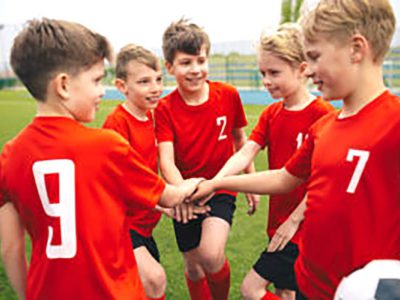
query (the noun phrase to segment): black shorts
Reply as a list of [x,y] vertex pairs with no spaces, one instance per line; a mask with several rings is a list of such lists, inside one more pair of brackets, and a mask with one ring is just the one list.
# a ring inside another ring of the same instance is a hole
[[140,234],[134,230],[129,230],[132,245],[133,249],[137,249],[138,247],[145,246],[146,248],[152,256],[156,261],[160,262],[160,254],[156,243],[153,237],[146,237]]
[[[174,227],[175,235],[179,250],[182,252],[187,252],[199,246],[201,237],[202,229],[202,224],[203,220],[207,217],[207,215],[199,215],[197,219],[189,221],[188,223],[184,224],[180,222],[173,221]],[[211,207],[211,211],[207,214],[210,216],[217,217],[222,219],[229,223],[230,227],[232,225],[233,215],[236,208],[235,201],[237,200],[234,196],[226,194],[217,194],[210,199],[206,204]]]
[[266,280],[274,283],[275,287],[279,289],[287,289],[295,291],[297,287],[294,270],[294,263],[297,258],[299,253],[297,245],[291,242],[289,242],[282,251],[272,252],[263,251],[260,256],[258,260],[253,267],[256,273]]

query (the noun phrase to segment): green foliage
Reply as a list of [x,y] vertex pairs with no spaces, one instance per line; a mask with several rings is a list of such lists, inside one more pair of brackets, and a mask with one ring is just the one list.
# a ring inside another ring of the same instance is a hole
[[[257,213],[253,217],[246,216],[247,204],[245,198],[240,194],[237,201],[237,206],[232,229],[228,242],[226,253],[230,262],[232,273],[230,299],[240,299],[239,291],[241,282],[258,257],[260,252],[265,248],[267,240],[265,232],[267,208],[267,198],[263,198]],[[164,216],[155,231],[155,237],[161,253],[161,261],[166,271],[168,279],[167,294],[167,299],[189,299],[183,273],[183,262],[182,257],[177,248],[171,221]],[[7,141],[12,138],[33,119],[36,109],[35,101],[24,91],[0,91],[0,148]],[[3,267],[0,262],[0,300],[12,300],[17,299],[9,284]],[[117,105],[117,101],[106,100],[102,102],[96,118],[89,126],[100,127],[106,115]],[[259,105],[246,105],[245,110],[249,123],[246,130],[248,134],[254,126],[262,109]],[[266,156],[264,152],[256,157],[256,169],[261,170],[267,168]],[[28,243],[27,253],[30,254],[30,244]]]
[[281,19],[280,23],[282,24],[288,22],[296,22],[298,19],[300,15],[300,11],[303,1],[304,0],[282,0],[281,13]]

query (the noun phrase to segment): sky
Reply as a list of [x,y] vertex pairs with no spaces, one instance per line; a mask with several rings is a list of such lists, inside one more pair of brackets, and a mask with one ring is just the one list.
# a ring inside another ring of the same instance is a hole
[[[0,31],[0,67],[8,57],[13,38],[20,29],[22,24],[30,19],[44,17],[62,19],[78,22],[106,36],[110,41],[116,51],[128,43],[135,43],[151,49],[160,48],[163,31],[173,21],[186,17],[206,30],[210,37],[212,43],[245,40],[257,41],[262,31],[272,31],[280,22],[281,0],[246,0],[242,1],[226,0],[112,0],[105,1],[85,0],[70,0],[66,1],[48,0],[0,0],[0,25],[5,25]],[[399,27],[400,19],[400,0],[390,0],[396,13]],[[314,3],[318,0],[304,0],[308,3]]]

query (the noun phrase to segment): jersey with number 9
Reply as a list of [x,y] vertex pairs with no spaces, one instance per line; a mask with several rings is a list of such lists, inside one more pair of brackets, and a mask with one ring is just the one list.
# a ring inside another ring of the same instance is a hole
[[27,299],[127,299],[131,297],[138,299],[146,299],[137,271],[136,263],[132,253],[125,216],[128,209],[134,211],[136,207],[146,207],[153,208],[161,196],[166,184],[155,173],[146,166],[140,155],[135,152],[123,138],[111,131],[87,128],[73,120],[60,117],[36,117],[17,137],[5,146],[0,157],[1,167],[2,189],[6,200],[14,203],[32,241],[32,256],[28,275],[27,290]]

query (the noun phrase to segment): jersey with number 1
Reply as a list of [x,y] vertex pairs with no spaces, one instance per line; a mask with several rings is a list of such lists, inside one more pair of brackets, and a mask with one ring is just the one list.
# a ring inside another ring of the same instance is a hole
[[324,116],[312,126],[308,138],[297,153],[286,165],[286,169],[292,174],[298,177],[309,178],[307,208],[303,225],[298,258],[295,265],[296,275],[300,290],[308,299],[332,299],[340,280],[373,259],[400,259],[400,99],[386,91],[367,105],[355,115],[339,119],[340,112]]
[[0,157],[0,187],[3,198],[14,203],[32,241],[32,255],[29,268],[26,294],[28,299],[145,299],[145,293],[139,277],[136,263],[133,254],[125,216],[129,209],[139,206],[153,208],[158,201],[165,187],[164,181],[148,168],[139,154],[119,135],[114,131],[88,128],[71,119],[60,117],[36,117],[17,137],[5,146]]
[[[268,106],[261,114],[258,122],[251,134],[249,138],[261,146],[268,148],[268,155],[269,169],[277,169],[282,168],[307,137],[307,133],[310,126],[323,115],[334,110],[333,106],[320,98],[317,98],[308,105],[304,109],[295,111],[285,109],[283,101],[276,102]],[[306,191],[306,182],[289,193],[281,195],[271,195],[269,203],[268,222],[267,231],[270,238],[274,235],[279,226],[285,221],[304,198]],[[301,230],[298,230],[291,241],[297,243]]]
[[[122,135],[130,144],[143,158],[151,169],[156,173],[158,172],[157,154],[157,148],[152,114],[151,114],[150,110],[147,114],[147,121],[142,121],[137,119],[126,110],[122,105],[118,105],[107,117],[103,127],[104,128],[112,129]],[[146,237],[150,237],[154,228],[157,224],[162,214],[154,209],[138,209],[129,218],[130,228],[142,235]]]
[[156,131],[157,140],[160,143],[167,141],[173,142],[175,158],[175,163],[184,178],[199,177],[203,177],[208,179],[212,178],[232,155],[234,152],[234,142],[232,132],[234,129],[244,127],[247,123],[240,97],[236,89],[229,85],[222,83],[209,81],[209,97],[207,101],[201,105],[191,106],[185,103],[177,89],[172,92],[162,100],[155,111]]

